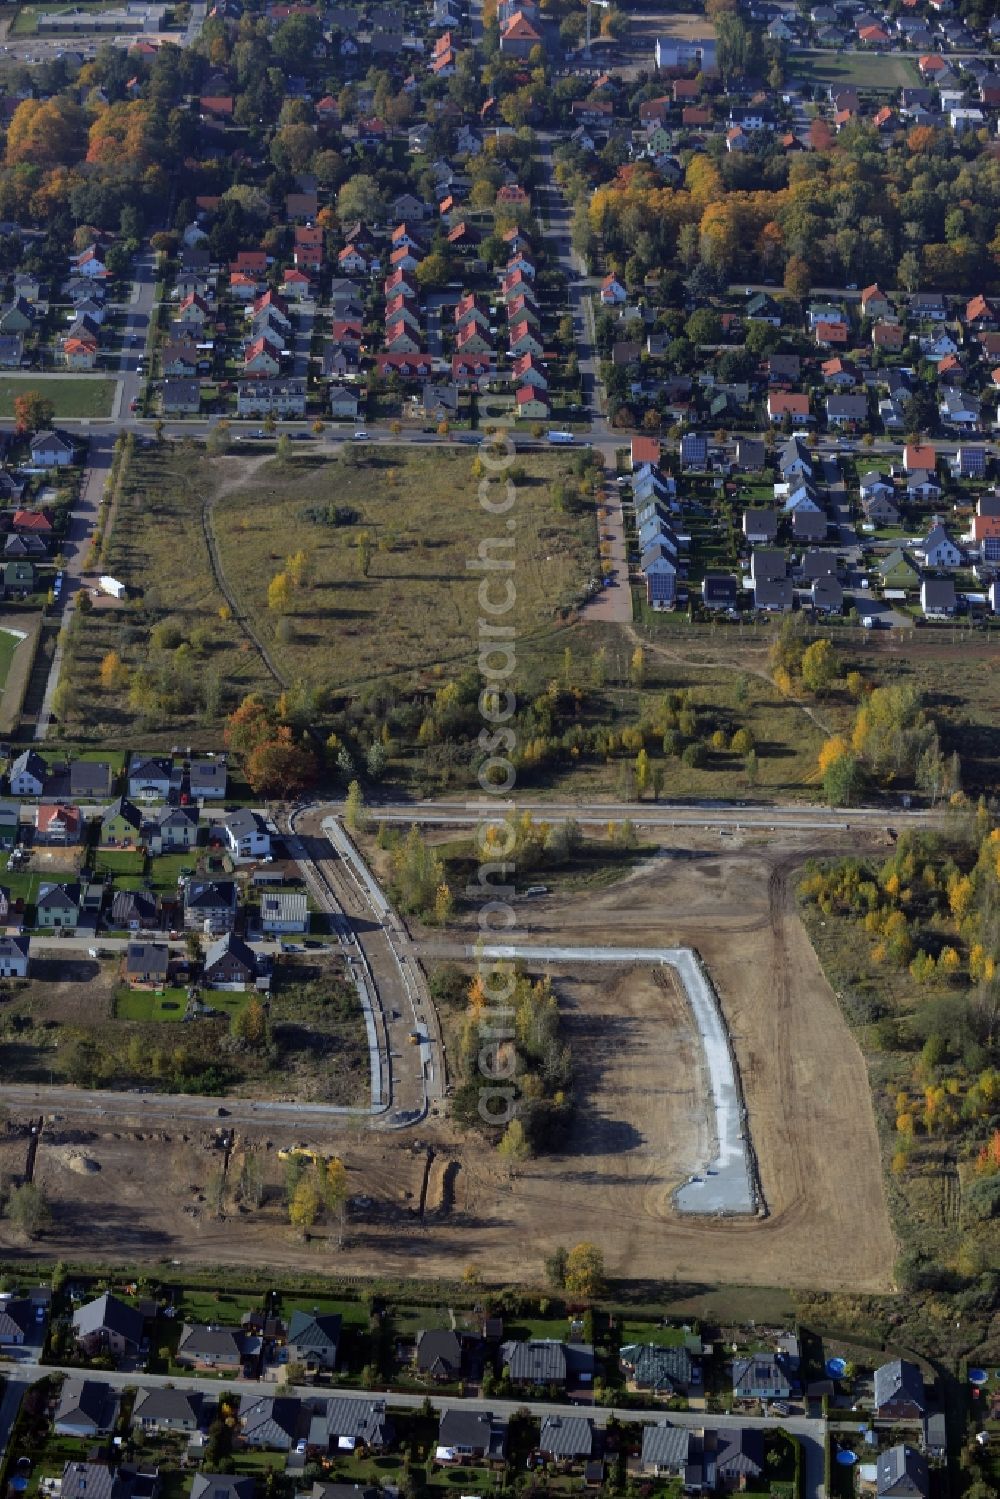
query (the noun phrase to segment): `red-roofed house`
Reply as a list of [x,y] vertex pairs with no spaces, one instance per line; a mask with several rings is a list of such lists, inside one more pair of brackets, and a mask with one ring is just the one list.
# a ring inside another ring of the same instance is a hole
[[876,283],[862,289],[860,300],[862,312],[864,317],[880,319],[890,315],[892,307],[885,295]]
[[503,55],[519,58],[527,58],[534,46],[541,44],[541,35],[521,11],[516,11],[502,29],[500,37],[500,50]]
[[807,393],[787,392],[774,390],[769,393],[767,405],[768,417],[772,422],[782,420],[787,414],[795,424],[811,421],[809,410],[809,397]]
[[603,305],[619,305],[627,301],[627,290],[613,273],[604,278],[601,284],[600,298]]
[[903,461],[905,472],[911,474],[920,471],[932,473],[936,470],[936,451],[932,444],[906,444],[904,448]]
[[979,294],[969,300],[965,310],[965,321],[967,325],[977,330],[992,330],[996,329],[997,315],[995,305],[988,300],[983,295]]
[[267,269],[267,256],[264,250],[240,250],[230,265],[230,270],[234,272],[241,272],[248,275],[265,276]]
[[887,46],[891,40],[888,35],[879,25],[869,25],[861,28],[858,34],[860,42],[868,47],[877,49]]
[[631,439],[631,463],[633,470],[648,463],[654,467],[658,467],[661,459],[661,444],[657,438],[640,435],[634,435]]
[[61,846],[78,844],[81,840],[83,821],[79,807],[70,804],[53,803],[40,805],[36,809],[34,842],[41,844]]
[[529,385],[537,390],[546,391],[548,387],[548,379],[544,372],[537,363],[533,355],[527,354],[514,360],[512,366],[512,375],[515,383],[519,388]]
[[682,125],[693,128],[710,128],[713,122],[713,114],[711,109],[703,106],[687,106],[682,109],[681,119]]
[[848,327],[844,324],[819,321],[815,329],[815,340],[818,345],[827,347],[838,346],[846,346],[848,342]]
[[937,54],[928,54],[920,57],[918,63],[919,70],[924,80],[932,80],[945,71],[947,66],[943,58]]
[[48,536],[52,534],[53,528],[53,520],[50,512],[45,508],[36,510],[19,509],[15,511],[12,522],[12,529],[16,532],[24,534],[28,533]]
[[384,345],[386,351],[396,354],[415,354],[419,352],[420,347],[419,343],[413,336],[406,322],[398,318],[396,322],[386,325]]
[[232,118],[234,106],[234,99],[230,96],[204,96],[199,101],[199,107],[202,114],[218,120],[227,120]]
[[322,269],[324,258],[323,229],[318,226],[299,225],[294,229],[293,260],[296,267],[310,271],[318,271]]
[[376,364],[379,375],[385,375],[394,372],[404,378],[426,378],[431,374],[433,361],[429,354],[417,353],[396,353],[382,352],[376,355]]
[[543,391],[537,390],[531,386],[518,387],[515,397],[518,417],[524,419],[544,419],[548,417],[550,410],[549,396]]
[[898,324],[883,322],[878,322],[872,328],[872,341],[873,347],[888,352],[901,352],[906,342],[906,335],[902,327]]
[[462,387],[466,387],[482,377],[489,375],[492,367],[491,355],[475,354],[453,355],[451,365],[452,379]]
[[264,336],[251,341],[247,346],[244,356],[243,376],[272,377],[280,374],[281,360],[281,350]]
[[512,358],[523,354],[530,353],[540,356],[543,352],[541,343],[534,333],[530,325],[526,320],[511,325],[508,331],[508,340],[509,352]]

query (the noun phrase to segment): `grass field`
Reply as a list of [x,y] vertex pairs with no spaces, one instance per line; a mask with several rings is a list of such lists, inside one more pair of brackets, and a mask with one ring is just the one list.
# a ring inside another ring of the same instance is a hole
[[837,53],[815,52],[795,52],[789,56],[789,74],[791,80],[822,86],[834,84],[853,85],[860,89],[889,92],[901,87],[916,86],[920,81],[917,69],[912,59],[863,52]]
[[[336,689],[452,661],[471,661],[477,648],[478,586],[483,573],[468,570],[484,538],[503,536],[509,523],[488,515],[478,502],[471,453],[397,449],[390,453],[371,449],[354,467],[340,461],[298,471],[270,463],[248,488],[230,491],[217,506],[214,522],[223,569],[239,602],[261,635],[274,643],[289,674]],[[551,499],[551,482],[569,477],[570,463],[563,454],[524,455],[524,478],[516,483],[514,570],[516,603],[508,619],[519,638],[549,627],[559,611],[577,601],[595,566],[593,515],[572,517],[557,513]],[[267,586],[289,553],[304,547],[311,560],[315,581],[296,595],[286,616],[290,639],[268,607]],[[332,502],[358,511],[358,524],[338,527],[314,523],[305,512]],[[373,548],[367,577],[361,574],[358,536],[367,532]]]
[[115,997],[115,1015],[116,1019],[146,1023],[150,1022],[163,1023],[181,1022],[186,1011],[186,991],[182,988],[170,988],[161,992],[122,990]]
[[0,694],[3,690],[17,649],[25,636],[5,627],[0,627]]
[[0,416],[9,418],[13,413],[15,397],[30,390],[38,392],[54,404],[56,418],[96,418],[110,416],[117,382],[99,376],[85,377],[48,378],[33,375],[16,379],[7,377],[0,379]]
[[[56,14],[70,9],[70,5],[60,4],[41,4],[37,5],[22,5],[18,10],[11,29],[11,34],[19,36],[35,35],[38,31],[38,17],[47,14]],[[84,7],[88,12],[105,10],[114,8],[116,0],[88,0]],[[59,35],[73,34],[71,32],[60,32]]]
[[[76,701],[66,732],[105,742],[171,743],[181,727],[197,728],[202,738],[246,692],[279,688],[252,637],[256,636],[284,676],[334,690],[474,661],[478,650],[479,584],[483,574],[467,568],[484,540],[509,537],[507,517],[491,516],[479,505],[472,452],[371,449],[353,465],[341,459],[283,462],[262,455],[206,460],[194,443],[137,451],[125,481],[106,564],[140,599],[125,625],[117,612],[93,610],[74,650]],[[596,566],[594,513],[562,514],[553,503],[550,484],[571,474],[572,458],[559,452],[525,456],[516,488],[514,547],[516,604],[505,620],[524,641],[542,639],[581,595]],[[97,677],[101,658],[110,649],[171,682],[170,711],[135,712],[121,691],[102,691]],[[299,549],[308,556],[312,583],[297,590],[281,615],[268,607],[268,584]],[[159,647],[154,627],[165,622],[194,644],[186,679],[177,679],[174,650]],[[216,577],[203,528],[203,506],[214,498],[212,522],[223,572],[237,607],[231,619]],[[306,515],[332,505],[349,508],[358,515],[354,524],[328,525]],[[371,549],[367,576],[362,575],[359,535]]]

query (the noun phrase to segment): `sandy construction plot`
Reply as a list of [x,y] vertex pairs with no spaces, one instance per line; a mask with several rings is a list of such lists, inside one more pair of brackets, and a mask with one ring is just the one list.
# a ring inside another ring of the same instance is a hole
[[[701,952],[732,1033],[768,1215],[767,1219],[692,1219],[673,1210],[670,1192],[704,1159],[709,1127],[701,1055],[690,1012],[670,973],[625,965],[569,975],[553,970],[574,1054],[576,1109],[574,1133],[562,1154],[524,1163],[513,1173],[477,1138],[435,1121],[396,1137],[359,1134],[356,1126],[334,1126],[320,1143],[344,1154],[352,1193],[366,1201],[351,1217],[345,1249],[303,1240],[286,1227],[275,1146],[301,1136],[293,1127],[260,1135],[273,1193],[259,1212],[227,1204],[222,1220],[207,1208],[205,1187],[219,1164],[210,1139],[178,1121],[153,1131],[101,1130],[87,1146],[102,1168],[84,1179],[59,1157],[50,1163],[44,1139],[38,1156],[41,1179],[54,1200],[55,1224],[36,1252],[118,1260],[170,1258],[212,1264],[267,1263],[453,1278],[474,1262],[488,1281],[541,1281],[544,1258],[557,1246],[592,1238],[603,1248],[611,1274],[637,1281],[880,1290],[890,1287],[896,1250],[884,1196],[878,1145],[865,1068],[796,913],[791,892],[804,851],[761,846],[661,857],[610,889],[524,903],[520,940],[543,944],[692,946]],[[419,1211],[428,1144],[435,1149],[423,1217]],[[6,1223],[0,1222],[0,1245],[11,1243]]]

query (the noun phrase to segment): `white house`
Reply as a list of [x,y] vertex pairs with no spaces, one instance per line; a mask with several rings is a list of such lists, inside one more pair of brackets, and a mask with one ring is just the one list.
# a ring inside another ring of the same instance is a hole
[[950,537],[942,524],[934,524],[920,547],[927,567],[947,569],[958,567],[962,560],[962,552]]
[[22,752],[13,763],[9,777],[11,794],[17,797],[40,796],[43,791],[47,767],[39,754],[33,750],[29,749]]
[[247,808],[241,808],[230,814],[219,826],[225,842],[234,859],[238,862],[268,857],[271,852],[271,840],[264,818],[257,812]]

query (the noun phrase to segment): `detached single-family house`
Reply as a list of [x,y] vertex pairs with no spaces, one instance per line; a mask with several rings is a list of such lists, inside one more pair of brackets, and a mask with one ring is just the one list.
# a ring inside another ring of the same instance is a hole
[[942,579],[926,578],[922,580],[920,592],[921,605],[924,616],[928,618],[949,618],[954,615],[956,607],[956,593],[954,580],[950,578]]
[[72,1325],[75,1342],[88,1357],[107,1354],[116,1359],[137,1356],[144,1338],[144,1317],[138,1309],[109,1293],[105,1294],[80,1306],[73,1312]]
[[784,1355],[764,1352],[734,1359],[733,1365],[732,1389],[734,1398],[764,1401],[775,1400],[785,1400],[790,1396],[792,1388],[786,1369]]
[[248,808],[241,808],[226,817],[219,825],[226,846],[237,863],[268,857],[271,851],[271,840],[265,819],[261,814]]
[[48,771],[46,763],[36,751],[29,749],[22,752],[13,762],[9,777],[11,795],[18,797],[34,797],[42,795]]
[[752,508],[744,510],[742,521],[743,535],[750,545],[767,545],[773,543],[777,537],[778,517],[774,510]]
[[628,1382],[638,1390],[649,1390],[659,1395],[686,1394],[693,1383],[700,1383],[700,1371],[695,1379],[697,1366],[693,1363],[690,1352],[683,1346],[663,1346],[652,1344],[631,1344],[621,1347],[619,1353],[621,1368]]
[[184,886],[184,925],[187,930],[202,930],[214,935],[232,931],[235,925],[238,906],[237,884],[231,880],[210,880],[190,878]]
[[69,1376],[63,1385],[53,1418],[53,1429],[56,1434],[87,1439],[109,1433],[116,1424],[119,1406],[119,1394],[105,1383]]
[[169,794],[171,783],[171,765],[169,760],[149,757],[141,754],[134,754],[130,761],[128,772],[128,796],[135,800],[165,800]]
[[203,1397],[199,1392],[172,1388],[145,1388],[138,1391],[133,1408],[132,1425],[146,1432],[178,1432],[193,1433],[198,1431],[202,1425]]
[[84,825],[80,809],[73,805],[58,803],[41,803],[35,809],[35,843],[39,845],[58,846],[76,845],[80,842]]
[[310,1369],[332,1370],[336,1368],[341,1332],[341,1319],[339,1315],[296,1310],[289,1319],[286,1342],[290,1358]]
[[81,908],[81,898],[80,885],[74,882],[58,883],[43,882],[39,885],[36,900],[36,925],[41,928],[74,930],[78,924]]
[[153,810],[143,822],[142,839],[151,854],[156,855],[167,852],[180,852],[195,848],[198,836],[199,815],[197,807],[186,805],[168,806]]
[[473,1411],[456,1407],[445,1411],[440,1418],[435,1460],[444,1463],[461,1461],[468,1458],[502,1461],[506,1454],[507,1425],[489,1412]]
[[876,1470],[876,1499],[927,1499],[929,1492],[928,1464],[924,1455],[908,1444],[900,1443],[878,1455]]
[[120,797],[108,807],[101,820],[100,842],[103,847],[131,848],[138,847],[142,840],[143,815],[135,805],[125,797]]
[[[30,937],[26,935],[8,935],[0,938],[0,978],[27,978],[30,970]],[[7,908],[3,913],[3,921],[9,919],[9,899],[4,892]],[[0,1330],[0,1345],[3,1341],[2,1330]]]
[[594,1425],[591,1419],[583,1416],[547,1416],[542,1423],[537,1450],[547,1459],[559,1463],[585,1462],[590,1460],[594,1452]]
[[108,925],[114,930],[136,932],[144,930],[157,930],[160,924],[160,914],[156,895],[152,891],[118,889],[113,893]]
[[71,466],[75,456],[75,445],[71,439],[64,434],[56,431],[45,431],[37,434],[31,439],[30,448],[33,465],[43,468],[51,468]]
[[255,988],[262,990],[270,987],[270,961],[263,955],[259,956],[231,930],[208,948],[204,961],[203,972],[204,983],[213,989],[240,992]]
[[164,986],[168,977],[170,956],[167,943],[145,942],[129,942],[125,960],[125,979],[130,987],[149,987],[158,988]]
[[272,935],[304,933],[309,930],[309,915],[307,898],[304,891],[262,892],[260,903],[260,927],[262,932]]
[[238,1373],[242,1367],[245,1339],[241,1328],[216,1325],[194,1324],[185,1323],[182,1328],[175,1359],[177,1363],[200,1369],[222,1369]]
[[298,1438],[298,1430],[303,1417],[301,1402],[296,1398],[279,1396],[248,1394],[241,1397],[239,1409],[240,1436],[246,1447],[290,1452]]
[[439,1381],[446,1382],[457,1380],[461,1376],[463,1356],[462,1340],[453,1329],[425,1329],[418,1333],[415,1351],[415,1361],[418,1372]]
[[955,544],[942,524],[936,523],[932,528],[918,549],[923,554],[925,566],[933,568],[949,569],[959,567],[963,559],[961,549]]
[[896,1359],[879,1366],[874,1372],[874,1415],[883,1420],[905,1419],[920,1420],[926,1413],[927,1406],[923,1376],[918,1366],[904,1359]]
[[35,1310],[29,1298],[13,1297],[0,1305],[0,1348],[21,1347],[25,1344],[28,1334],[35,1325]]

